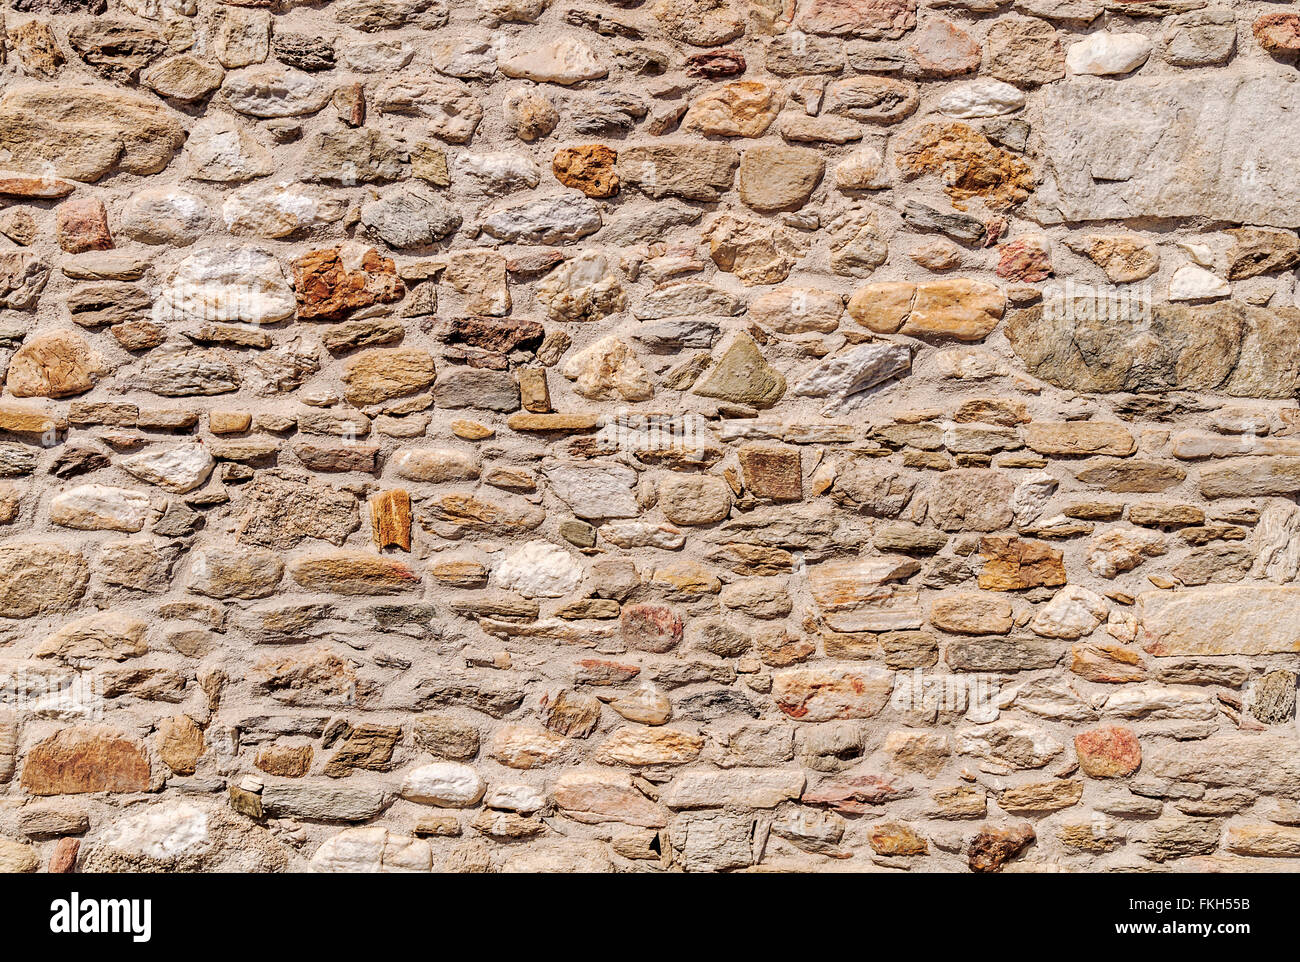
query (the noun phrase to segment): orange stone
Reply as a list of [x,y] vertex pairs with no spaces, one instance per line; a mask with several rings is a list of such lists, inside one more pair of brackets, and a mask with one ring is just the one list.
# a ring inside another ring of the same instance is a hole
[[146,749],[142,743],[107,725],[79,725],[63,729],[33,747],[27,754],[21,782],[24,791],[33,795],[75,794],[97,792],[127,792],[146,791],[150,786],[150,768]]
[[553,159],[553,171],[557,180],[565,186],[581,190],[587,197],[610,198],[618,193],[620,185],[618,176],[615,170],[616,152],[602,145],[584,145],[558,150]]
[[390,303],[400,300],[404,293],[404,286],[397,275],[393,259],[382,257],[374,247],[364,251],[356,263],[349,263],[354,252],[346,248],[337,247],[308,252],[293,262],[294,285],[297,301],[297,315],[300,320],[338,320],[355,310],[378,303]]
[[981,538],[980,551],[985,563],[977,581],[980,588],[997,591],[1012,591],[1035,587],[1054,587],[1066,584],[1066,575],[1062,552],[1042,542],[1025,540],[1009,535],[994,535]]
[[928,853],[928,843],[909,826],[900,822],[881,822],[872,826],[868,835],[869,844],[877,854],[891,856],[922,855]]
[[410,496],[405,490],[397,489],[375,495],[370,500],[373,539],[379,548],[398,546],[403,550],[410,551],[411,547],[410,531],[412,518]]

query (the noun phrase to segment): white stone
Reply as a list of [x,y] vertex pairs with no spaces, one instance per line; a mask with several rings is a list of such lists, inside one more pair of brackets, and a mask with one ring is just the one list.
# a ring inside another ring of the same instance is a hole
[[1144,35],[1137,33],[1111,33],[1102,31],[1093,34],[1069,47],[1066,57],[1067,67],[1072,74],[1111,75],[1125,74],[1138,68],[1146,62],[1152,50],[1152,42]]
[[1045,506],[1060,485],[1057,479],[1045,471],[1038,470],[1025,474],[1013,493],[1010,503],[1017,526],[1023,527],[1031,524],[1040,517]]
[[958,752],[982,758],[994,765],[994,770],[1004,769],[1041,768],[1063,751],[1065,747],[1045,729],[1015,719],[1002,719],[988,724],[963,725],[954,731],[955,741]]
[[542,471],[556,496],[566,503],[577,517],[586,519],[635,518],[641,513],[633,493],[637,478],[634,469],[622,464],[596,461],[584,462],[566,462],[552,461],[544,464]]
[[197,806],[184,801],[169,806],[155,805],[118,820],[104,839],[102,844],[121,853],[163,860],[201,851],[210,843],[208,814]]
[[486,788],[485,783],[473,767],[455,762],[438,762],[419,767],[408,773],[402,785],[401,794],[406,799],[421,803],[451,807],[468,807],[477,803],[483,796]]
[[865,392],[884,381],[907,372],[911,366],[911,351],[907,345],[881,342],[870,342],[823,360],[800,380],[792,390],[793,395],[827,398],[828,402],[822,409],[823,414],[845,413],[858,407],[867,398]]
[[484,798],[484,804],[490,808],[516,812],[522,814],[532,814],[544,808],[546,804],[544,793],[530,786],[518,784],[494,786]]
[[240,182],[271,174],[275,168],[271,152],[229,115],[215,115],[201,120],[191,129],[185,150],[188,175],[194,179],[225,183]]
[[536,285],[536,297],[546,308],[551,319],[558,321],[593,321],[623,310],[626,305],[626,298],[620,281],[616,263],[612,257],[603,253],[590,251],[567,260]]
[[496,568],[495,581],[498,587],[517,592],[526,597],[561,597],[571,594],[582,582],[584,575],[583,565],[568,552],[558,546],[543,540],[533,540],[509,553]]
[[1168,297],[1169,301],[1185,301],[1224,297],[1231,293],[1231,285],[1210,271],[1194,264],[1185,264],[1177,269],[1170,279]]
[[1090,590],[1080,586],[1068,585],[1058,591],[1049,602],[1039,607],[1029,627],[1035,633],[1045,637],[1068,639],[1076,639],[1090,634],[1105,618],[1109,609],[1104,599]]
[[946,92],[939,101],[938,109],[947,115],[965,119],[988,117],[1012,113],[1025,106],[1025,94],[1013,85],[992,79],[983,79],[962,84]]
[[609,70],[601,64],[595,52],[584,41],[571,37],[563,37],[540,46],[535,41],[522,43],[500,53],[498,57],[498,69],[508,77],[568,85],[605,76]]
[[1212,720],[1218,717],[1219,705],[1213,693],[1205,690],[1168,687],[1152,683],[1125,686],[1107,697],[1103,710],[1105,715],[1133,718],[1199,720]]
[[50,521],[56,525],[82,530],[110,530],[136,532],[142,530],[150,511],[148,497],[139,491],[96,484],[85,484],[56,495],[50,504]]
[[131,239],[148,245],[187,246],[209,231],[212,223],[212,211],[201,197],[168,187],[134,192],[123,208],[121,219],[121,230]]
[[257,67],[238,73],[228,74],[223,85],[223,93],[235,111],[259,118],[280,118],[314,113],[324,107],[333,92],[330,86],[303,72],[274,67]]
[[498,195],[536,187],[540,181],[541,173],[539,166],[532,158],[521,154],[502,151],[480,154],[462,154],[453,161],[453,176],[459,183],[463,178],[472,181],[478,190],[486,194]]
[[471,480],[477,478],[480,472],[478,461],[474,454],[446,448],[409,448],[396,451],[393,455],[391,462],[398,475],[409,480],[434,483]]
[[674,550],[681,547],[685,541],[685,535],[681,530],[667,523],[660,523],[633,521],[616,521],[601,525],[598,531],[599,537],[621,548],[653,547],[665,550]]
[[324,842],[310,860],[311,871],[321,873],[377,873],[381,871],[384,850],[389,832],[380,825],[346,829]]
[[212,471],[214,460],[205,448],[199,443],[183,443],[170,448],[157,448],[148,450],[119,462],[120,467],[136,477],[174,493],[185,493],[202,485]]
[[1197,264],[1206,268],[1213,268],[1215,260],[1215,251],[1210,245],[1202,242],[1186,241],[1179,241],[1178,246]]
[[592,200],[578,194],[566,194],[552,197],[546,197],[489,213],[482,223],[483,230],[491,236],[503,241],[534,244],[557,244],[579,239],[601,229],[602,220],[599,208]]
[[340,65],[350,70],[365,73],[393,73],[405,66],[413,59],[415,51],[414,45],[409,40],[383,40],[385,41],[360,42],[342,45],[338,49],[337,58]]
[[653,396],[654,388],[649,374],[639,361],[631,347],[614,335],[609,335],[574,355],[566,362],[562,370],[565,377],[575,381],[574,389],[581,396],[593,399],[604,399],[616,396],[629,401],[647,400]]
[[471,90],[462,84],[426,74],[396,76],[385,81],[373,94],[375,107],[381,112],[416,116],[421,117],[429,134],[453,144],[465,144],[470,142],[483,116],[483,109]]
[[262,184],[246,187],[231,193],[222,206],[222,217],[229,232],[236,235],[280,238],[336,220],[343,214],[343,206],[339,201],[323,200],[304,186],[281,182],[274,184]]
[[863,146],[854,150],[838,164],[835,170],[835,185],[842,190],[876,190],[888,187],[891,183],[888,169],[879,151],[875,147]]
[[271,254],[256,248],[229,246],[216,246],[198,251],[183,260],[173,273],[168,285],[159,295],[153,306],[154,319],[161,322],[202,321],[269,323],[291,317],[296,309],[295,296],[277,259]]

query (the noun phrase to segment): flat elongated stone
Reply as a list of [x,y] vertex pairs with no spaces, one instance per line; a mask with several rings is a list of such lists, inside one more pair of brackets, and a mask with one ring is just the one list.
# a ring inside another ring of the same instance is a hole
[[[1277,74],[1209,72],[1192,77],[1133,78],[1122,83],[1078,79],[1045,88],[1044,121],[1038,127],[1045,151],[1045,182],[1038,195],[1040,201],[1071,221],[1106,220],[1139,217],[1206,217],[1246,224],[1291,227],[1293,220],[1286,198],[1300,189],[1300,172],[1288,165],[1262,163],[1254,158],[1291,155],[1300,145],[1300,132],[1286,120],[1300,107],[1300,90]],[[1206,154],[1200,147],[1209,140],[1224,145],[1222,150]]]
[[1300,604],[1300,588],[1289,586],[1215,585],[1175,592],[1154,591],[1143,593],[1139,598],[1142,646],[1151,654],[1161,656],[1238,654],[1249,655],[1300,652],[1300,629],[1291,618],[1278,616]]

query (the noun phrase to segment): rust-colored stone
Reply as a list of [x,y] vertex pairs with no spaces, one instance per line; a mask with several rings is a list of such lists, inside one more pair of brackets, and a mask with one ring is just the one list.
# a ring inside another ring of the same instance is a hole
[[1025,540],[1009,535],[991,535],[981,538],[980,551],[985,563],[977,581],[980,588],[998,591],[1012,591],[1035,587],[1054,587],[1066,584],[1066,575],[1062,551],[1041,542]]
[[47,870],[51,874],[65,874],[74,873],[81,839],[69,837],[59,838],[51,855]]
[[338,320],[358,309],[378,303],[393,303],[403,296],[404,286],[397,276],[393,260],[382,256],[372,247],[359,254],[355,249],[337,247],[311,251],[293,261],[294,284],[297,302],[297,315],[300,320]]
[[1087,775],[1100,778],[1124,777],[1133,774],[1141,765],[1141,747],[1136,735],[1128,728],[1114,726],[1087,730],[1075,736],[1075,748],[1081,770]]
[[955,208],[965,210],[964,201],[979,197],[992,209],[1007,209],[1027,199],[1035,183],[1031,167],[1014,154],[994,145],[983,135],[967,124],[955,122],[927,122],[918,125],[902,136],[896,150],[896,162],[901,172],[909,179],[928,174],[939,176]]
[[968,851],[968,865],[974,873],[992,873],[1000,871],[1004,864],[1036,840],[1036,834],[1029,822],[1005,827],[984,826],[971,842]]
[[107,221],[107,214],[103,202],[96,198],[79,198],[64,202],[56,210],[56,233],[59,246],[68,253],[110,250],[114,245]]
[[21,780],[22,788],[30,795],[50,795],[101,792],[129,792],[146,791],[150,786],[150,767],[146,750],[142,743],[107,725],[79,725],[63,729],[34,746],[27,753]]
[[746,488],[757,497],[783,501],[795,501],[803,498],[801,463],[799,448],[789,445],[755,442],[741,447],[738,454]]
[[411,503],[408,491],[396,489],[374,495],[370,500],[373,539],[378,548],[398,547],[405,551],[411,551]]

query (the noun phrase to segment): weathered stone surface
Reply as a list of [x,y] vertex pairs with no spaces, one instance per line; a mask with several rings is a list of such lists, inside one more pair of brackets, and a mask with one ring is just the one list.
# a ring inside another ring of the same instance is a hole
[[1286,620],[1276,618],[1276,613],[1290,604],[1293,588],[1285,586],[1222,585],[1172,593],[1153,591],[1143,593],[1139,598],[1141,622],[1141,644],[1149,653],[1161,656],[1200,654],[1264,654],[1297,651],[1300,639]]
[[44,796],[96,792],[130,792],[148,790],[151,780],[150,765],[144,745],[108,725],[87,725],[65,728],[34,746],[28,753],[22,775],[22,788],[31,794]]
[[8,88],[0,99],[0,143],[10,154],[9,166],[27,172],[42,173],[49,164],[53,174],[94,183],[115,169],[141,176],[156,173],[165,167],[186,138],[180,116],[160,104],[135,95],[86,87],[20,85]]
[[1300,571],[1300,366],[1293,272],[1300,262],[1293,200],[1295,13],[1185,0],[798,0],[619,0],[611,5],[518,0],[336,0],[322,5],[251,0],[10,0],[0,35],[0,530],[0,868],[21,871],[692,872],[1254,870],[1300,860],[1292,591]]
[[[1139,78],[1120,85],[1080,82],[1047,88],[1048,122],[1041,127],[1047,163],[1046,195],[1063,217],[1073,220],[1094,220],[1144,216],[1171,217],[1201,215],[1242,223],[1281,227],[1290,226],[1284,209],[1274,198],[1293,188],[1288,171],[1251,164],[1251,152],[1266,144],[1268,153],[1288,150],[1290,132],[1281,121],[1296,93],[1274,76],[1209,74],[1193,78],[1173,77],[1158,82]],[[1211,135],[1229,145],[1228,153],[1207,163],[1197,162],[1195,146]],[[1105,179],[1092,179],[1077,162],[1080,157],[1090,158],[1093,173],[1105,172]],[[1245,166],[1255,171],[1249,187],[1239,173]]]

